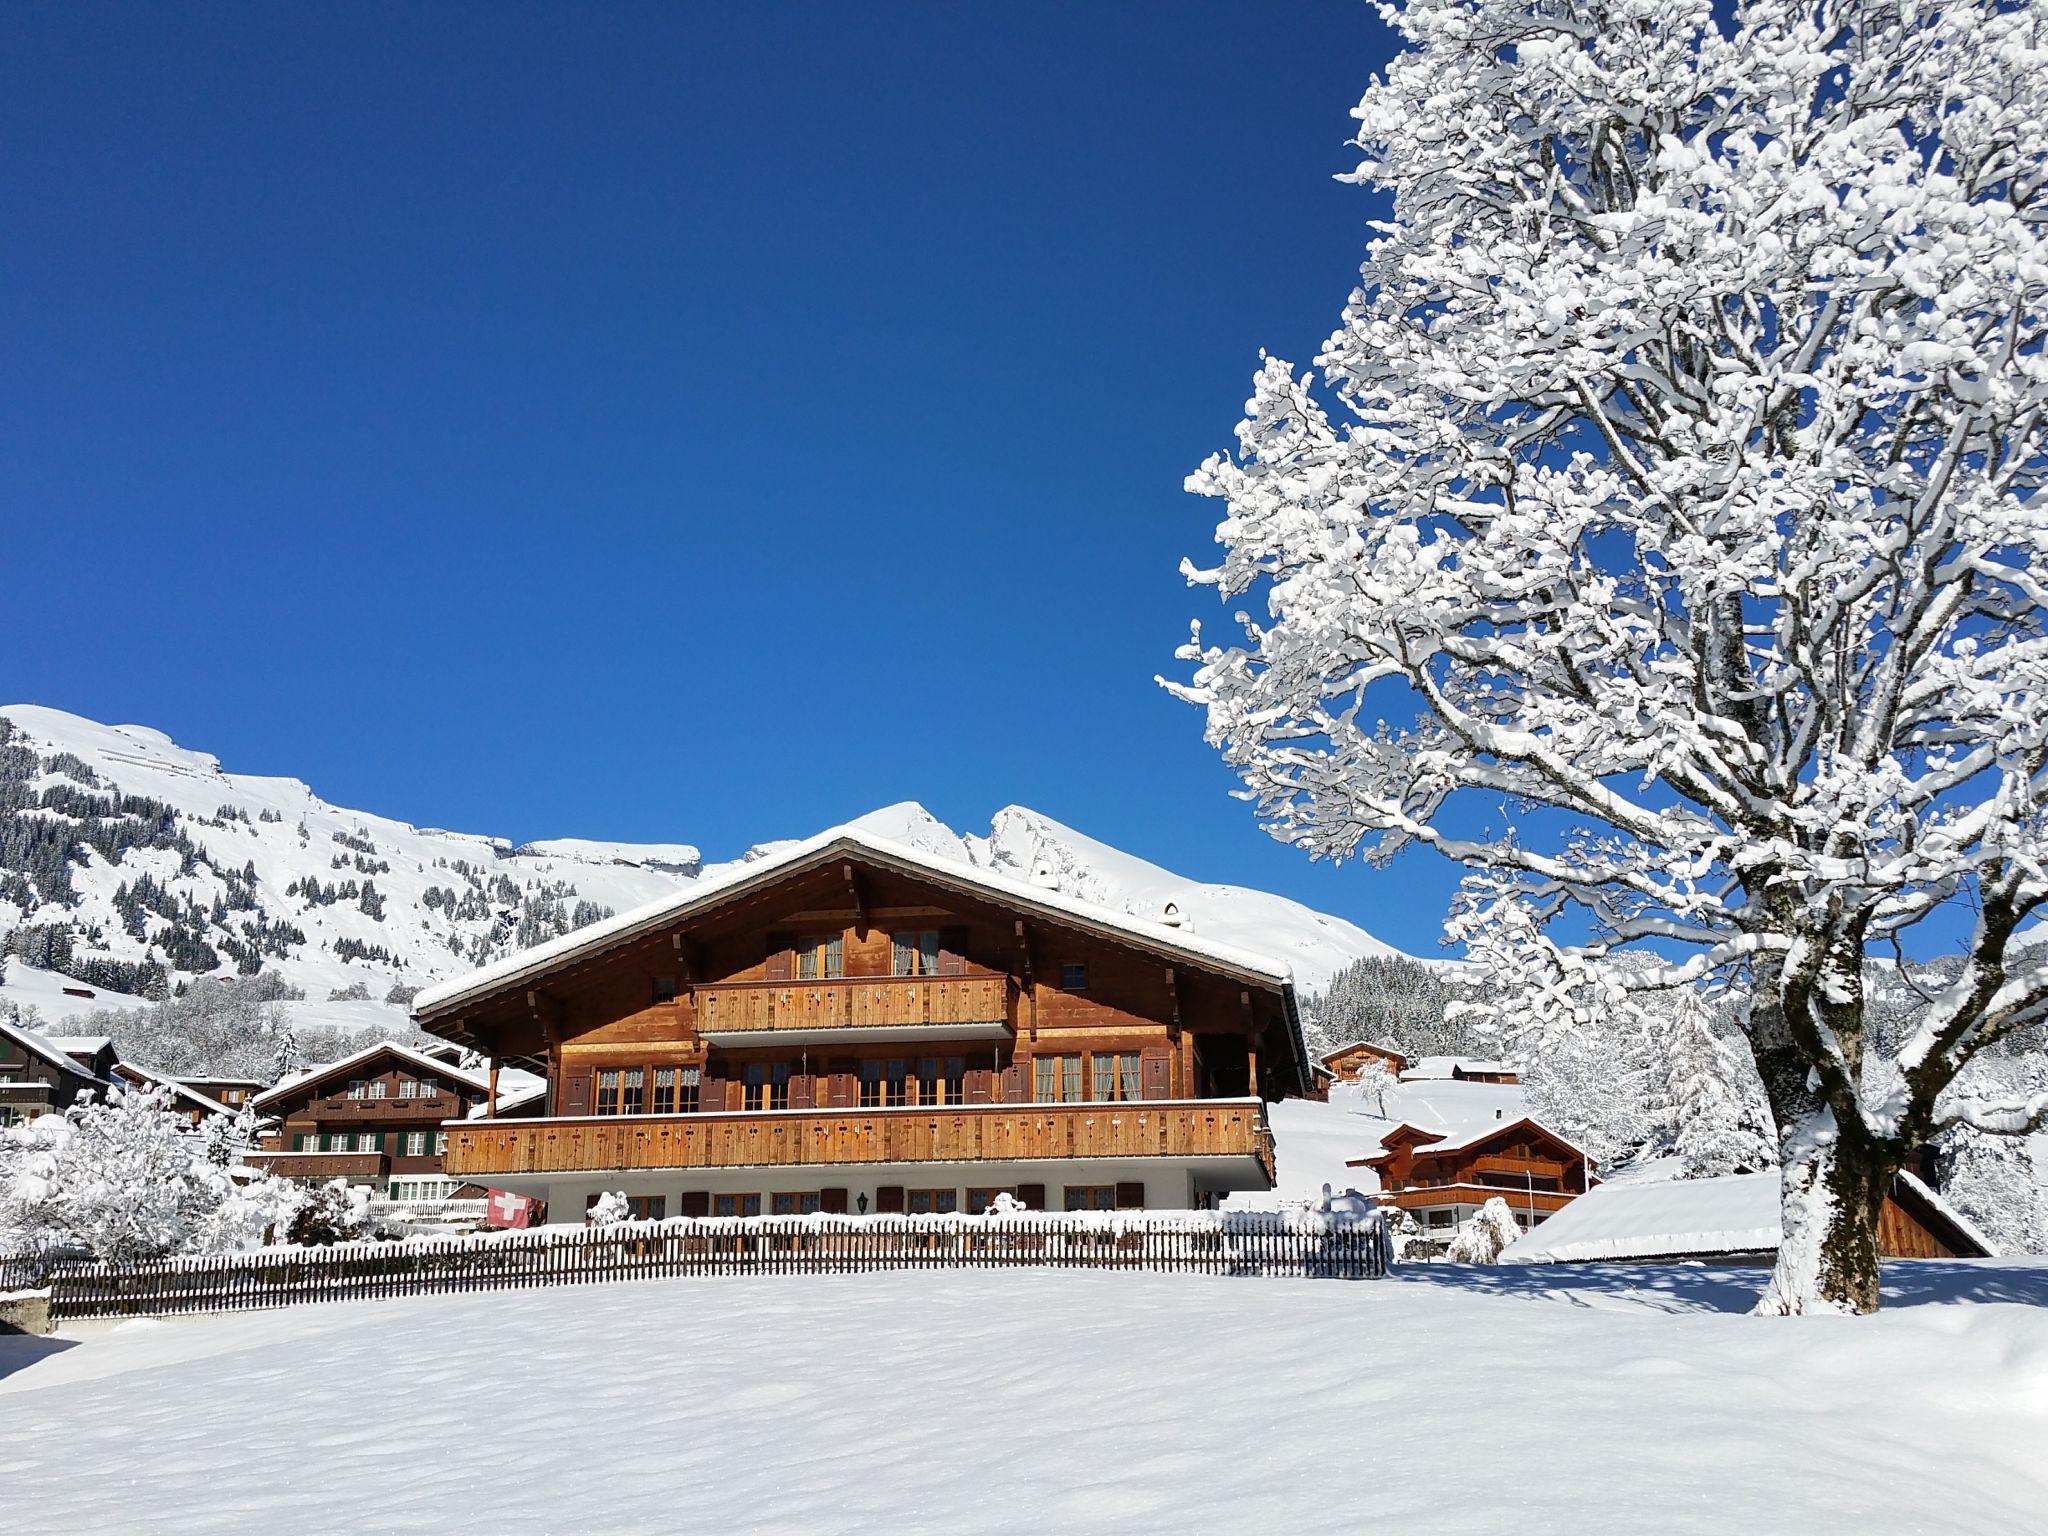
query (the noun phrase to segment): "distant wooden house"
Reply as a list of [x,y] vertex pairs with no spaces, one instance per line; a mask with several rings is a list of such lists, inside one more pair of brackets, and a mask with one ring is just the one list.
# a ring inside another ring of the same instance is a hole
[[1321,1056],[1320,1063],[1334,1080],[1341,1081],[1355,1081],[1368,1062],[1378,1061],[1396,1076],[1408,1069],[1409,1059],[1399,1051],[1370,1041],[1358,1040],[1337,1047]]
[[1403,1069],[1400,1075],[1404,1081],[1450,1081],[1505,1085],[1519,1084],[1519,1073],[1510,1063],[1488,1059],[1451,1056],[1430,1056],[1417,1059]]
[[180,1084],[217,1102],[231,1112],[239,1111],[249,1100],[269,1086],[269,1080],[262,1078],[215,1076],[188,1076],[177,1079]]
[[184,1117],[195,1127],[211,1116],[232,1114],[224,1104],[185,1081],[132,1063],[116,1061],[111,1068],[111,1078],[115,1083],[132,1089],[164,1091],[169,1110]]
[[[1773,1263],[1780,1240],[1780,1179],[1776,1170],[1699,1179],[1629,1180],[1599,1185],[1543,1228],[1512,1245],[1502,1257],[1509,1262],[1551,1263],[1697,1260],[1732,1263]],[[1900,1172],[1879,1214],[1879,1254],[1889,1258],[1962,1258],[1990,1256],[1993,1245],[1915,1173]]]
[[1505,1199],[1524,1232],[1536,1227],[1587,1190],[1594,1177],[1584,1152],[1530,1116],[1496,1120],[1454,1133],[1402,1122],[1384,1135],[1379,1153],[1349,1162],[1348,1166],[1373,1168],[1379,1179],[1381,1204],[1410,1212],[1426,1230],[1452,1229],[1495,1197]]

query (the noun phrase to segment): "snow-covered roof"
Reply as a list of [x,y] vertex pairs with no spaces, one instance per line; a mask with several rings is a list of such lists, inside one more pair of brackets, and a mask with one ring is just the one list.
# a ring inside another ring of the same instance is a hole
[[1321,1054],[1318,1060],[1324,1064],[1339,1056],[1349,1052],[1362,1049],[1387,1056],[1407,1060],[1405,1054],[1397,1049],[1367,1039],[1355,1039],[1333,1047]]
[[0,1036],[10,1040],[23,1049],[61,1070],[94,1082],[101,1081],[54,1040],[0,1019]]
[[[1575,1199],[1503,1251],[1502,1262],[1576,1262],[1775,1252],[1781,1240],[1780,1175],[1774,1171],[1694,1179],[1637,1180],[1599,1185]],[[1992,1253],[1997,1250],[1964,1218],[1910,1172],[1900,1179],[1941,1214]]]
[[946,854],[880,836],[860,826],[844,826],[780,847],[758,859],[722,868],[673,894],[492,963],[464,976],[424,989],[414,1000],[414,1017],[423,1018],[546,971],[563,962],[665,927],[745,890],[770,883],[797,870],[850,854],[1030,911],[1036,911],[1171,955],[1185,955],[1232,973],[1292,989],[1292,970],[1285,962],[1187,933],[1184,929],[1104,908]]
[[1996,1244],[1964,1214],[1911,1170],[1901,1169],[1895,1177],[1928,1203],[1945,1218],[1953,1223],[1982,1248],[1987,1255],[1996,1256],[2000,1251]]
[[1374,1154],[1372,1160],[1385,1156],[1385,1142],[1403,1129],[1417,1132],[1416,1156],[1435,1156],[1461,1151],[1514,1129],[1529,1127],[1584,1157],[1584,1152],[1562,1134],[1530,1115],[1521,1115],[1514,1118],[1472,1122],[1459,1132],[1441,1132],[1409,1122],[1398,1123],[1382,1133],[1382,1150]]
[[[546,1079],[536,1078],[507,1089],[502,1083],[494,1112],[500,1116],[510,1110],[524,1106],[544,1097],[547,1091]],[[469,1119],[481,1119],[490,1117],[493,1111],[490,1105],[481,1102],[468,1113]]]
[[110,1036],[44,1036],[50,1044],[68,1053],[80,1053],[88,1055],[95,1055],[113,1043]]
[[181,1079],[162,1074],[132,1062],[119,1062],[115,1069],[167,1089],[175,1096],[185,1100],[199,1108],[203,1113],[233,1116],[233,1112],[210,1096],[191,1086]]
[[1462,1073],[1468,1075],[1497,1075],[1513,1073],[1516,1069],[1510,1064],[1502,1061],[1456,1056],[1426,1056],[1418,1059],[1402,1074],[1404,1078],[1423,1080],[1451,1079]]
[[488,1092],[488,1083],[485,1078],[395,1041],[386,1040],[374,1043],[333,1062],[316,1066],[286,1078],[255,1096],[249,1101],[252,1106],[261,1106],[289,1092],[343,1072],[380,1055],[389,1053],[414,1066],[453,1079],[480,1090]]

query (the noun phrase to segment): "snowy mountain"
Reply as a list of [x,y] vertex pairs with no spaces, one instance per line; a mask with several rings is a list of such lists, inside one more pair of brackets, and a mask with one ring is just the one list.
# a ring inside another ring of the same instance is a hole
[[[107,726],[50,708],[20,705],[0,708],[0,943],[13,958],[7,991],[47,973],[106,993],[153,995],[195,975],[277,973],[315,1002],[357,985],[380,1001],[393,986],[418,987],[667,894],[708,871],[697,848],[686,843],[624,844],[565,837],[517,845],[501,838],[427,828],[330,804],[300,780],[225,773],[216,759],[143,726]],[[1359,927],[1265,892],[1188,881],[1019,806],[999,811],[986,836],[960,835],[910,801],[859,818],[867,830],[974,865],[994,867],[1094,903],[1287,959],[1306,991],[1361,955],[1393,952]],[[51,1019],[68,994],[38,980],[34,999]]]

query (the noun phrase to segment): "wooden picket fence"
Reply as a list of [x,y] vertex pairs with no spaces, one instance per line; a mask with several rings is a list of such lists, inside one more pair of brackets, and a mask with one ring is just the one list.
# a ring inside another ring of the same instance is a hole
[[1059,1268],[1274,1277],[1362,1279],[1384,1277],[1391,1259],[1388,1238],[1378,1218],[1341,1220],[1279,1213],[1154,1212],[1107,1215],[686,1218],[579,1229],[542,1229],[456,1238],[271,1250],[121,1264],[62,1263],[47,1275],[52,1319],[218,1312],[316,1302],[671,1277],[858,1273],[902,1269]]

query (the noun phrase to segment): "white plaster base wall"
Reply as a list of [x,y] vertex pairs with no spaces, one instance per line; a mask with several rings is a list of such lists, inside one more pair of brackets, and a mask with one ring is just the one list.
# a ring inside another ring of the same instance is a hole
[[1235,1188],[1263,1187],[1247,1183],[1242,1159],[1089,1159],[1082,1161],[837,1166],[813,1165],[716,1171],[641,1171],[563,1175],[501,1176],[492,1186],[545,1199],[549,1225],[581,1225],[589,1196],[608,1191],[635,1196],[664,1196],[667,1216],[680,1215],[680,1195],[686,1191],[761,1195],[761,1214],[773,1213],[773,1194],[814,1192],[826,1188],[846,1188],[850,1212],[859,1213],[864,1195],[870,1214],[877,1209],[877,1188],[952,1189],[965,1212],[967,1190],[1043,1184],[1047,1210],[1064,1210],[1066,1187],[1142,1183],[1147,1209],[1190,1209]]

